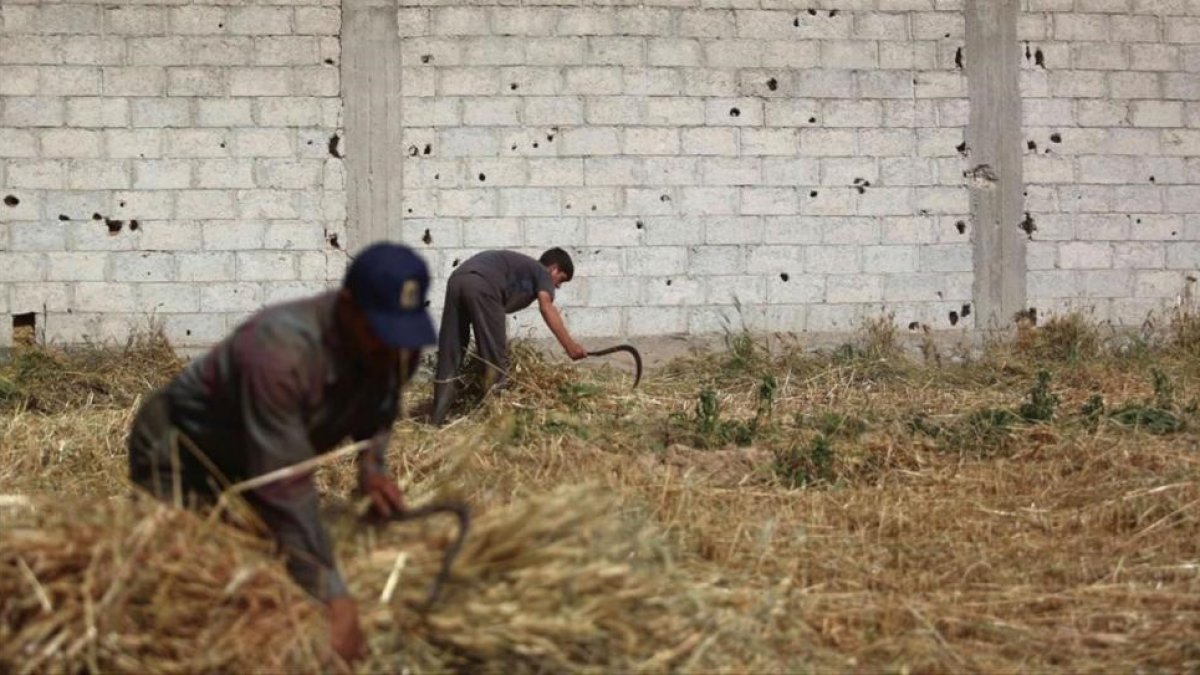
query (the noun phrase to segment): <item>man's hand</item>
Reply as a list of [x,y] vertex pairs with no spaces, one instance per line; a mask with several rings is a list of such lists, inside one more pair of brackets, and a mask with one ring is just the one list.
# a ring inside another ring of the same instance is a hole
[[572,341],[566,348],[567,353],[571,359],[576,361],[587,357],[589,353],[578,344]]
[[384,474],[373,472],[366,472],[361,479],[361,490],[371,499],[371,510],[374,515],[385,520],[404,511],[404,502],[402,494],[396,483]]
[[330,626],[330,643],[333,650],[344,660],[349,664],[362,659],[367,655],[367,644],[359,623],[358,611],[354,600],[347,596],[331,599],[328,604],[328,614]]

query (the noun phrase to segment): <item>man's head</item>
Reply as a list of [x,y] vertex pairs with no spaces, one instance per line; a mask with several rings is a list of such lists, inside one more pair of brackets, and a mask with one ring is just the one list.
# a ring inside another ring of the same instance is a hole
[[574,273],[574,267],[572,259],[566,251],[561,248],[556,247],[547,250],[541,255],[539,262],[546,267],[554,282],[555,288],[560,288],[562,284],[572,280]]
[[401,350],[417,353],[422,347],[436,343],[436,333],[425,307],[429,281],[429,273],[424,261],[407,246],[389,243],[377,243],[366,248],[354,257],[343,280],[339,316],[357,348],[372,361]]

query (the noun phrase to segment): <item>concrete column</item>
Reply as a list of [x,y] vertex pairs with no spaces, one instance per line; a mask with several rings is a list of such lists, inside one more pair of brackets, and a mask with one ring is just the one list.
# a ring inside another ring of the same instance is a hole
[[399,238],[401,217],[402,163],[401,132],[401,44],[398,29],[395,0],[342,0],[342,50],[341,82],[345,113],[345,152],[348,198],[347,248],[352,253],[375,241]]
[[1013,316],[1025,308],[1026,292],[1025,232],[1019,227],[1023,221],[1022,112],[1019,84],[1020,53],[1017,32],[1019,0],[967,0],[965,8],[966,30],[965,52],[970,114],[967,132],[968,181],[971,197],[975,272],[974,289],[976,327],[987,330],[1009,326]]

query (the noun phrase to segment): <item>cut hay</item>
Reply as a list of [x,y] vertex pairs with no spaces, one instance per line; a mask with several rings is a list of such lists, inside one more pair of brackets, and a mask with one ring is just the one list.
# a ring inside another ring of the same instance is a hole
[[[427,613],[420,612],[426,586],[439,568],[447,537],[436,522],[422,528],[387,527],[342,548],[341,555],[371,637],[372,655],[365,668],[374,671],[431,671],[491,669],[507,672],[564,672],[661,671],[695,661],[714,628],[702,587],[692,586],[670,567],[664,545],[630,515],[622,518],[612,500],[589,488],[565,488],[480,515],[439,602]],[[327,652],[321,608],[293,585],[261,540],[170,507],[120,501],[95,509],[70,510],[47,503],[7,523],[11,527],[0,541],[0,669],[6,672],[77,671],[175,672],[318,671],[334,663]],[[398,590],[385,603],[376,600],[389,583]]]
[[133,504],[124,500],[102,504],[35,504],[31,511],[1,522],[0,548],[0,671],[15,673],[46,672],[177,672],[316,671],[327,641],[321,628],[320,609],[288,580],[282,566],[270,559],[262,543],[222,525],[206,523],[191,513],[149,503]]

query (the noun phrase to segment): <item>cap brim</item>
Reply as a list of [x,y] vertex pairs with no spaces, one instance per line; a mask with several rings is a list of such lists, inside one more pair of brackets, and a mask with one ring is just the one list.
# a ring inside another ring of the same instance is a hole
[[402,315],[367,311],[366,314],[374,336],[389,347],[399,349],[416,349],[435,344],[437,340],[436,332],[428,312],[424,311],[407,313]]

